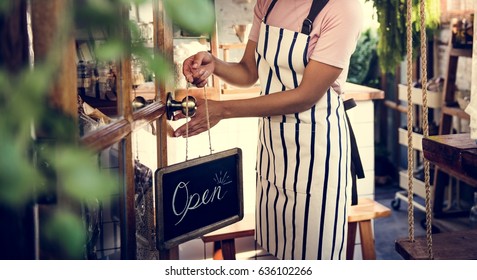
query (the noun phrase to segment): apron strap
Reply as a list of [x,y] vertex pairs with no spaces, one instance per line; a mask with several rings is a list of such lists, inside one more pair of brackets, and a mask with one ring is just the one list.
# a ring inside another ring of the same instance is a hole
[[314,0],[311,7],[310,11],[307,17],[304,21],[302,27],[301,33],[305,34],[310,35],[312,29],[313,23],[314,20],[319,13],[324,7],[328,2],[328,0]]
[[351,152],[351,164],[352,186],[352,196],[351,205],[358,205],[357,178],[361,179],[365,177],[364,171],[361,160],[356,140],[352,127],[350,120],[346,111],[356,106],[356,102],[352,98],[344,101],[345,114],[346,118],[349,128],[350,132]]
[[269,7],[265,16],[263,20],[264,23],[268,22],[267,21],[268,16],[271,11],[275,5],[278,0],[273,0]]

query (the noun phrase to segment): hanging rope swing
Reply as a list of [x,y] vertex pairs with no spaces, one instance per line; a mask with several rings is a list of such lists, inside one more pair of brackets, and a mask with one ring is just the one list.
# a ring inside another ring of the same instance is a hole
[[[413,72],[412,69],[413,47],[412,36],[412,0],[407,0],[407,27],[406,31],[407,37],[407,100],[408,104],[407,108],[408,146],[408,207],[409,241],[414,243],[414,208],[413,195],[414,197],[413,181],[414,149],[412,144],[413,140],[413,111],[412,90],[411,86],[413,82],[412,77]],[[421,81],[422,87],[422,119],[423,137],[428,139],[429,133],[427,95],[427,41],[425,21],[426,20],[425,7],[425,0],[420,0],[420,54],[421,58],[420,65],[422,73]],[[428,160],[424,159],[425,195],[426,225],[426,235],[428,255],[429,259],[434,259],[432,247],[432,212],[430,203],[431,199],[430,182],[430,165]]]
[[[395,249],[404,259],[453,260],[464,260],[477,259],[477,245],[475,241],[477,237],[477,229],[442,232],[432,235],[432,228],[431,192],[430,185],[430,158],[438,167],[440,163],[434,160],[441,157],[440,150],[447,146],[448,150],[452,149],[452,154],[462,154],[461,141],[456,141],[455,135],[445,135],[429,136],[427,88],[427,44],[425,23],[426,19],[426,0],[419,0],[420,38],[420,63],[422,91],[421,90],[422,104],[421,125],[423,132],[423,154],[426,222],[426,236],[414,239],[414,207],[413,172],[415,152],[413,146],[413,112],[414,112],[412,84],[412,60],[413,56],[412,31],[412,6],[413,0],[407,0],[407,17],[406,21],[407,25],[406,36],[407,42],[407,102],[408,148],[408,211],[409,237],[395,241]],[[449,78],[455,73],[456,69],[449,70],[460,54],[453,56],[452,40],[449,40],[449,61],[453,58],[453,63],[449,62],[446,79],[446,83],[455,82]],[[450,137],[453,142],[442,140]],[[433,181],[436,189],[437,181]],[[437,153],[434,157],[431,153]]]

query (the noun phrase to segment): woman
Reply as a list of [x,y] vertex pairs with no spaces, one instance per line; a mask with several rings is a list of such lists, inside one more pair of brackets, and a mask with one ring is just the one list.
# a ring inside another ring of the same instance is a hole
[[[188,81],[199,87],[205,86],[210,75],[215,74],[228,83],[241,87],[253,85],[260,77],[261,95],[255,98],[227,101],[208,101],[210,127],[223,119],[241,117],[260,117],[257,162],[256,239],[259,245],[279,259],[346,259],[347,207],[350,203],[351,180],[350,167],[350,132],[346,120],[341,87],[346,81],[350,56],[354,51],[362,26],[362,8],[358,0],[257,0],[254,10],[254,21],[243,57],[239,63],[224,62],[206,52],[200,52],[184,61],[183,73]],[[188,135],[193,136],[208,129],[204,100],[198,99],[196,115],[188,123]],[[175,136],[185,136],[186,128],[184,124],[175,131]]]

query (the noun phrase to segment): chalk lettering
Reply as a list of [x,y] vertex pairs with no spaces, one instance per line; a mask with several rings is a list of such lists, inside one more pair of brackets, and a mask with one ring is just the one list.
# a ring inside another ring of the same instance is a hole
[[[190,182],[179,182],[174,191],[172,199],[172,206],[174,214],[180,218],[178,222],[174,225],[181,223],[186,216],[189,210],[193,210],[197,209],[202,206],[207,204],[212,203],[217,199],[219,201],[223,199],[227,193],[227,191],[223,191],[221,185],[214,186],[212,192],[208,189],[205,189],[202,194],[198,193],[189,193],[189,188],[188,186]],[[184,198],[186,200],[182,202],[180,198]],[[231,183],[229,180],[225,185]]]

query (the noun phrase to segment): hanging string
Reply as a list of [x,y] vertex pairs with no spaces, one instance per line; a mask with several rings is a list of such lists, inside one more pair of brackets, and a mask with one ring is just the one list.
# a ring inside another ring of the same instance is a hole
[[[425,4],[425,0],[420,0],[420,41],[422,77],[421,79],[422,89],[422,97],[423,105],[422,109],[423,113],[423,137],[428,139],[429,135],[428,113],[427,96],[427,42],[425,21],[426,19]],[[432,214],[430,199],[431,195],[430,190],[430,165],[428,160],[424,158],[425,189],[426,222],[426,237],[427,245],[428,249],[429,259],[434,259],[432,248]]]
[[[186,104],[185,108],[186,114],[186,162],[188,159],[188,150],[189,120],[189,91],[190,83],[187,83],[186,90]],[[211,138],[210,128],[210,123],[208,105],[208,99],[206,89],[204,86],[203,90],[205,103],[206,113],[207,127],[208,133],[209,147],[209,151],[211,155],[213,152]]]
[[205,88],[204,86],[203,90],[205,102],[206,111],[207,127],[208,131],[209,145],[209,149],[211,155],[213,153],[211,141],[210,124],[209,116],[208,103],[207,93]]
[[186,114],[186,151],[185,159],[187,162],[188,158],[188,142],[189,136],[188,138],[189,132],[189,108],[188,104],[189,100],[189,90],[190,84],[191,83],[187,82],[186,91],[186,104],[185,108]]
[[408,101],[407,110],[407,122],[408,144],[408,214],[409,236],[409,240],[414,243],[414,210],[413,197],[414,193],[413,186],[413,174],[414,156],[414,152],[412,143],[413,121],[413,113],[412,90],[411,86],[412,82],[412,58],[413,54],[412,45],[412,0],[407,0],[407,69],[407,103]]

